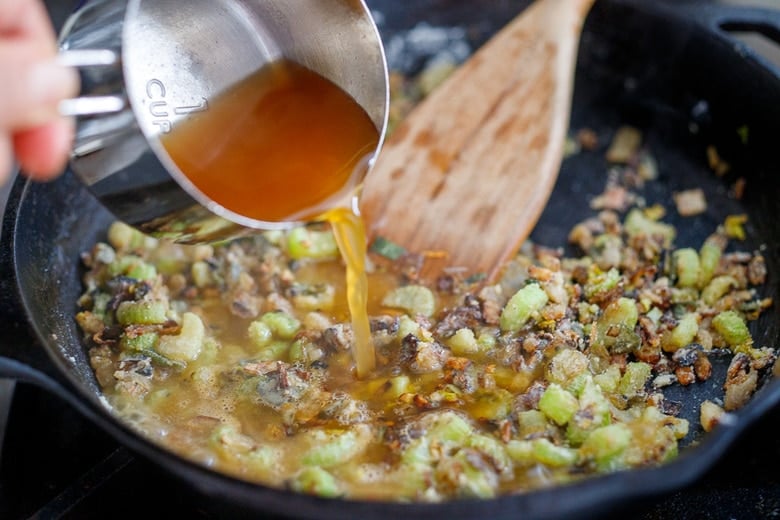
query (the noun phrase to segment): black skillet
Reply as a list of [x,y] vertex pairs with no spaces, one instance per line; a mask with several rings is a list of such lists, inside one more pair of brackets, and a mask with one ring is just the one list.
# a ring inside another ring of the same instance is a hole
[[[780,44],[780,12],[730,8],[694,1],[598,0],[586,24],[579,61],[571,128],[595,129],[603,144],[600,149],[566,159],[556,189],[532,236],[535,241],[552,246],[563,245],[570,226],[590,214],[588,199],[602,191],[607,174],[602,149],[619,124],[630,123],[644,130],[662,176],[642,192],[648,203],[663,202],[679,232],[678,245],[697,246],[728,214],[747,213],[749,237],[739,249],[762,249],[770,274],[765,294],[780,303],[780,220],[780,190],[776,187],[778,123],[780,119],[780,71],[736,41],[730,31],[758,32]],[[251,516],[260,513],[305,518],[417,518],[440,517],[477,518],[584,518],[605,514],[633,501],[679,489],[697,479],[761,416],[774,412],[780,399],[780,382],[769,381],[737,415],[735,423],[702,437],[695,418],[700,400],[722,394],[719,381],[727,359],[716,363],[716,374],[711,382],[673,391],[671,396],[683,405],[683,415],[692,420],[690,440],[679,458],[666,466],[591,479],[578,484],[493,500],[424,505],[381,504],[321,499],[270,489],[225,477],[184,460],[147,442],[113,417],[103,403],[73,320],[76,300],[81,292],[79,254],[103,236],[111,217],[69,174],[50,184],[15,183],[4,216],[0,254],[0,375],[39,385],[65,401],[134,452],[177,476],[230,516]],[[414,2],[368,1],[377,12],[386,41],[422,21],[441,26],[459,25],[474,46],[529,3],[504,0],[418,0]],[[705,189],[711,205],[704,215],[682,219],[671,208],[671,193],[696,186]],[[776,346],[780,330],[780,306],[770,309],[751,330],[758,346]],[[707,166],[705,148],[713,144],[733,168],[725,178],[716,178]],[[743,199],[737,201],[729,192],[738,177],[747,178]],[[424,65],[425,55],[406,55],[404,66],[410,69]]]

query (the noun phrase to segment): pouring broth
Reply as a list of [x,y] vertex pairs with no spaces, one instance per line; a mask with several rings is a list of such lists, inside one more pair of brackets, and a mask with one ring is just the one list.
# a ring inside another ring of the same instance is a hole
[[365,304],[367,289],[365,270],[366,239],[362,219],[352,211],[351,200],[364,176],[379,141],[379,133],[367,113],[349,94],[322,76],[290,60],[279,60],[265,66],[218,97],[207,111],[191,117],[176,125],[161,141],[172,160],[194,186],[211,200],[235,214],[264,222],[303,221],[324,218],[334,226],[347,269],[348,297],[355,334],[354,353],[357,374],[362,377],[374,369],[375,363]]

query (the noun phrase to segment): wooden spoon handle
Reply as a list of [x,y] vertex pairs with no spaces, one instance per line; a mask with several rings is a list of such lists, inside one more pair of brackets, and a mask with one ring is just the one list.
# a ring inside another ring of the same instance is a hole
[[574,70],[582,24],[594,0],[537,0],[487,43],[413,111],[392,134],[364,183],[360,206],[366,222],[370,241],[380,236],[397,243],[414,253],[445,253],[448,266],[461,267],[469,273],[485,273],[490,279],[496,276],[501,265],[515,253],[534,226],[552,190],[561,163],[569,119]]

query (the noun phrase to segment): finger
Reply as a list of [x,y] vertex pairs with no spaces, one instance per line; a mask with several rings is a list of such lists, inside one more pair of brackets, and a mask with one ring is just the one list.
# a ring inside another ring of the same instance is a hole
[[9,43],[0,42],[0,66],[9,72],[0,82],[0,128],[15,130],[27,129],[49,122],[58,116],[58,106],[60,101],[77,95],[79,88],[79,78],[76,70],[60,66],[53,57],[42,58],[34,46],[24,42],[15,42]]
[[73,122],[67,119],[59,119],[54,122],[45,126],[22,132],[13,137],[13,147],[16,157],[21,169],[27,176],[36,180],[50,180],[62,172],[65,168],[73,140],[74,129]]
[[56,41],[52,24],[41,0],[0,0],[0,38],[22,38],[37,42],[44,49],[53,54],[56,50]]

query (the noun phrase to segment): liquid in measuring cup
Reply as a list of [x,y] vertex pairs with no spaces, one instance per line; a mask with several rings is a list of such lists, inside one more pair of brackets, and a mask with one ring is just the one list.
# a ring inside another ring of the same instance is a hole
[[196,114],[176,125],[160,139],[168,154],[185,176],[205,195],[228,210],[243,216],[267,222],[300,221],[323,218],[332,224],[347,270],[347,295],[355,339],[354,356],[358,376],[363,377],[374,369],[375,355],[368,326],[365,265],[366,243],[363,221],[350,209],[351,195],[364,177],[369,159],[377,147],[380,135],[367,113],[350,95],[322,76],[289,60],[281,60],[267,65],[213,100],[208,111]]

